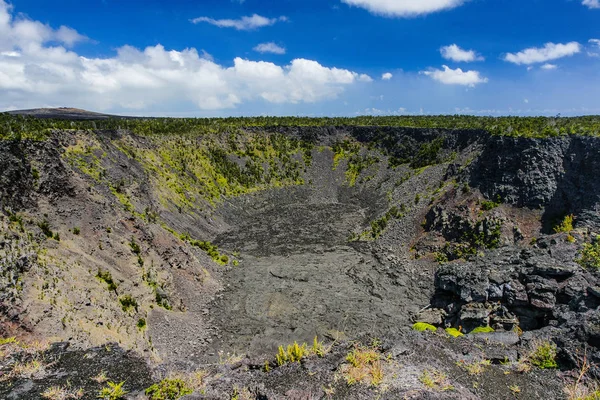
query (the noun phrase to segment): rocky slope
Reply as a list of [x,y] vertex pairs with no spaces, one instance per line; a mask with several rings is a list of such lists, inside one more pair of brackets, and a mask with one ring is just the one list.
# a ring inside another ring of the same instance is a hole
[[[600,230],[600,187],[593,173],[600,162],[600,139],[572,136],[544,139],[507,138],[478,131],[376,127],[274,127],[201,135],[138,136],[127,130],[54,131],[47,140],[0,141],[0,337],[17,339],[0,341],[0,398],[37,398],[57,387],[73,398],[95,398],[107,382],[122,382],[130,398],[147,398],[143,390],[167,376],[185,381],[188,398],[454,398],[458,399],[565,398],[564,388],[585,391],[598,376],[600,283],[594,256],[594,234]],[[308,343],[300,363],[290,362],[286,345]],[[414,322],[430,323],[437,332],[415,332]],[[586,375],[574,389],[571,385],[585,360]],[[484,326],[487,333],[469,333]],[[284,357],[274,357],[283,345]]]

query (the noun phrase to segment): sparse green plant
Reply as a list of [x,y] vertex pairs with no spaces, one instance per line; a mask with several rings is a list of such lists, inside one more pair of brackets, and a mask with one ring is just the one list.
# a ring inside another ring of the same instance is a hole
[[97,383],[101,384],[107,381],[108,379],[108,378],[105,371],[101,371],[95,376],[91,378],[90,379]]
[[413,324],[412,328],[413,330],[421,332],[426,331],[436,332],[437,330],[438,329],[434,326],[430,324],[422,322],[418,322],[414,324]]
[[9,344],[18,344],[18,342],[16,339],[16,337],[9,337],[7,338],[0,338],[0,346],[3,346]]
[[119,301],[122,307],[123,311],[128,312],[131,308],[135,308],[137,312],[138,305],[137,301],[130,295],[124,295],[119,298]]
[[509,387],[510,391],[514,394],[518,394],[521,393],[521,390],[519,386],[515,384]]
[[299,362],[307,355],[307,347],[306,343],[300,345],[295,341],[293,345],[288,345],[286,350],[283,346],[279,346],[278,353],[276,356],[277,364],[280,366],[286,364],[286,363]]
[[118,286],[117,285],[114,281],[110,272],[111,271],[103,271],[99,269],[96,276],[98,279],[104,282],[108,285],[108,290],[110,291],[114,291],[116,292]]
[[79,227],[74,227],[73,230],[73,234],[75,235],[79,235],[80,233],[81,232]]
[[364,383],[372,386],[376,386],[382,383],[384,376],[381,361],[381,355],[377,349],[373,347],[364,347],[357,344],[352,351],[345,357],[349,365],[344,369],[344,375],[347,383],[350,385],[358,383]]
[[12,370],[11,375],[16,377],[20,377],[22,378],[27,377],[29,378],[43,370],[44,366],[39,360],[34,359],[28,362],[18,362],[14,364]]
[[193,393],[193,389],[187,385],[185,381],[181,379],[169,379],[167,378],[151,386],[145,390],[145,394],[152,400],[176,400],[186,395]]
[[125,381],[118,383],[113,382],[108,380],[107,386],[101,389],[97,397],[98,399],[107,400],[122,400],[127,393],[123,388]]
[[440,264],[444,264],[448,262],[448,257],[445,253],[441,252],[436,252],[435,255],[435,261],[439,263]]
[[554,232],[557,233],[570,232],[574,229],[573,227],[574,215],[570,214],[572,215],[569,215],[565,216],[561,223],[560,223],[554,227]]
[[317,336],[315,336],[313,340],[313,346],[312,344],[311,352],[319,357],[323,357],[326,353],[322,342],[319,342]]
[[139,256],[141,253],[141,249],[139,245],[135,240],[133,237],[132,238],[129,244],[131,249],[133,253]]
[[528,359],[531,364],[541,369],[553,369],[559,367],[556,361],[557,351],[557,345],[549,341],[542,341],[535,344],[534,350],[529,354]]
[[83,389],[79,389],[75,391],[69,389],[64,387],[58,386],[53,386],[46,389],[41,395],[44,398],[50,400],[59,400],[78,399],[83,397],[84,393]]
[[581,252],[581,256],[576,260],[583,268],[592,269],[600,269],[600,241],[598,237],[593,239],[592,243],[585,243]]
[[54,235],[54,234],[50,228],[49,222],[47,220],[43,220],[37,224],[38,226],[42,231],[44,235],[48,238],[52,238]]
[[501,200],[499,195],[497,201],[487,200],[482,201],[481,204],[481,209],[484,211],[488,211],[498,207],[501,203]]
[[144,318],[140,318],[137,323],[136,325],[139,330],[141,331],[145,329],[147,325],[146,320]]
[[53,239],[57,241],[60,241],[60,236],[58,232],[55,232],[53,236]]
[[445,391],[454,390],[453,386],[449,384],[448,377],[445,373],[435,369],[425,369],[419,377],[419,381],[425,386],[430,389],[438,391]]
[[482,360],[476,361],[471,362],[461,361],[456,364],[463,368],[471,375],[480,375],[485,371],[485,367],[491,366],[491,361],[486,359]]
[[447,333],[451,336],[454,337],[460,337],[465,335],[459,330],[455,328],[446,328],[445,331]]
[[483,326],[481,327],[477,327],[468,333],[471,333],[469,334],[488,333],[492,333],[496,331],[492,328],[488,326]]

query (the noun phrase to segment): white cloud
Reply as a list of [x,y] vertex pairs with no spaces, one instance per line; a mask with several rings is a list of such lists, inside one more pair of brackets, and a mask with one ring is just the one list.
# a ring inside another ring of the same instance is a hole
[[278,22],[283,22],[289,20],[284,16],[277,18],[267,18],[254,13],[252,16],[245,16],[235,20],[233,19],[219,19],[219,20],[207,17],[199,17],[191,20],[192,23],[196,24],[204,22],[214,25],[221,28],[233,28],[239,30],[252,30],[273,25]]
[[546,70],[553,70],[557,68],[557,65],[548,63],[547,63],[543,65],[539,68]]
[[42,106],[55,106],[72,105],[84,108],[101,110],[122,109],[144,109],[171,104],[191,103],[203,110],[212,110],[232,108],[249,101],[261,100],[272,103],[310,103],[336,98],[350,85],[373,81],[369,76],[344,69],[326,67],[313,60],[295,59],[288,65],[277,65],[273,63],[235,58],[231,67],[217,64],[210,55],[192,48],[179,51],[166,49],[160,45],[148,47],[142,50],[129,46],[120,47],[115,56],[107,58],[86,58],[64,47],[47,44],[60,38],[67,45],[76,42],[79,34],[67,28],[55,30],[38,22],[24,19],[13,20],[9,6],[0,0],[0,36],[4,39],[0,43],[0,109],[10,107],[28,108]]
[[593,50],[588,50],[587,54],[592,57],[600,57],[600,39],[591,39],[587,42],[589,42],[593,48]]
[[591,9],[600,9],[600,0],[583,0],[582,3],[584,5]]
[[441,47],[440,52],[443,58],[457,62],[463,62],[484,61],[484,58],[476,53],[474,50],[467,50],[461,49],[457,44],[452,44],[452,45]]
[[546,62],[564,57],[571,56],[580,52],[581,50],[581,45],[577,42],[568,42],[570,43],[562,44],[547,43],[541,48],[529,48],[515,54],[511,53],[506,54],[504,60],[519,65],[523,64],[527,65]]
[[262,43],[256,46],[253,50],[262,53],[270,53],[282,55],[286,53],[286,49],[272,42],[268,42],[270,43]]
[[482,77],[478,71],[464,71],[460,68],[452,69],[445,65],[443,65],[443,70],[435,69],[431,69],[428,71],[422,71],[421,73],[430,77],[444,84],[455,85],[462,85],[472,87],[478,84],[488,82],[488,78]]
[[356,6],[366,9],[375,14],[394,17],[407,17],[427,14],[457,7],[463,4],[466,0],[342,0],[342,2],[352,6]]
[[383,74],[382,75],[381,79],[384,80],[391,80],[393,78],[393,74],[388,72]]

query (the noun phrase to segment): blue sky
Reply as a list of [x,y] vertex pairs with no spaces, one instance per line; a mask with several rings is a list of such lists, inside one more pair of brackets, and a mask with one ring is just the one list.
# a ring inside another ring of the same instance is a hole
[[482,115],[567,115],[600,114],[600,4],[598,0],[249,0],[126,0],[54,0],[0,0],[0,69],[0,110],[48,106],[69,106],[130,115],[216,116],[239,115],[286,115],[433,114],[464,113]]

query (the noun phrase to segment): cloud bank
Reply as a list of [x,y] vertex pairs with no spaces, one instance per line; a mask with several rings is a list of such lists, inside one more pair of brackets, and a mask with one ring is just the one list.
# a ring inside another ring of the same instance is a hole
[[315,61],[304,59],[294,59],[287,65],[236,58],[231,66],[219,65],[207,54],[192,48],[181,50],[167,50],[162,45],[151,46],[142,50],[129,46],[118,48],[116,56],[108,58],[86,58],[67,48],[86,38],[73,29],[62,27],[55,29],[36,21],[13,17],[12,8],[4,0],[0,0],[0,37],[6,38],[0,42],[0,108],[74,105],[91,109],[106,110],[118,108],[140,110],[156,105],[190,103],[202,110],[230,109],[249,101],[260,100],[277,104],[312,103],[335,98],[352,84],[373,81],[369,76],[344,69],[325,67]]
[[412,17],[450,9],[457,7],[463,4],[466,0],[341,0],[346,4],[366,9],[374,14],[392,17]]

